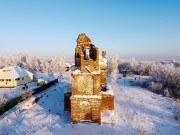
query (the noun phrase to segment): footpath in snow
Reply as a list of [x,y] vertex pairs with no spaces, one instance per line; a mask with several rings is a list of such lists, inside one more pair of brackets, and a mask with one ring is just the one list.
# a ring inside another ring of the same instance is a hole
[[11,134],[15,135],[24,134],[31,134],[40,135],[38,134],[49,135],[53,134],[62,135],[122,135],[135,135],[139,133],[151,134],[158,135],[156,134],[165,135],[180,135],[180,123],[174,119],[173,112],[173,108],[175,104],[171,99],[158,95],[147,90],[136,86],[131,86],[131,82],[134,79],[128,78],[123,78],[118,80],[116,84],[111,85],[114,92],[115,98],[115,106],[114,115],[110,115],[113,122],[112,124],[101,124],[101,125],[94,123],[85,123],[71,124],[70,119],[70,112],[64,112],[64,92],[70,89],[70,84],[65,83],[61,84],[59,83],[51,87],[46,91],[35,96],[41,97],[37,104],[32,105],[28,105],[28,100],[23,102],[4,114],[0,118],[0,134]]

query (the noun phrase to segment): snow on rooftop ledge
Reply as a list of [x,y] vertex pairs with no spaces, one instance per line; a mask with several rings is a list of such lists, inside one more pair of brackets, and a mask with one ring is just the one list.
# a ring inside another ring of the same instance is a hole
[[97,98],[101,99],[101,96],[97,95],[74,95],[70,97],[73,98]]
[[94,71],[90,73],[92,74],[100,74],[102,72],[99,70],[98,71]]
[[78,70],[73,71],[73,74],[77,74],[81,73],[81,71],[77,69]]

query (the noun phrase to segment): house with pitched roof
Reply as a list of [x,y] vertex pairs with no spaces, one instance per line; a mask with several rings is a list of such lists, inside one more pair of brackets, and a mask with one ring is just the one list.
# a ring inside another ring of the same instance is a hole
[[15,87],[21,85],[23,85],[29,83],[33,81],[33,73],[32,73],[25,69],[21,67],[17,66],[12,66],[10,67],[6,67],[0,70],[0,87],[7,87],[7,88],[11,87]]

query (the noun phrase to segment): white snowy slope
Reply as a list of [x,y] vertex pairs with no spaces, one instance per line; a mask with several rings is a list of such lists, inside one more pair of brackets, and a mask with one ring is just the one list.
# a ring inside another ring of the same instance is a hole
[[[111,86],[114,92],[115,98],[115,106],[114,115],[111,115],[113,120],[113,124],[104,124],[86,123],[70,124],[70,113],[63,110],[64,104],[63,94],[66,89],[69,89],[70,85],[66,84],[58,84],[50,88],[46,91],[36,96],[42,97],[37,104],[27,106],[29,101],[26,101],[20,104],[0,117],[0,134],[13,134],[18,135],[22,134],[49,135],[53,134],[58,135],[117,135],[121,134],[126,135],[135,135],[139,133],[152,134],[157,135],[180,135],[180,123],[175,120],[173,116],[173,108],[175,104],[170,98],[163,97],[160,95],[155,94],[144,89],[139,87],[129,85],[129,78],[123,78],[119,80],[118,79],[118,83]],[[103,122],[105,119],[103,117]]]
[[[10,100],[21,95],[21,94],[24,90],[23,89],[24,85],[22,85],[12,88],[0,88],[0,105],[4,104]],[[27,84],[29,92],[30,91],[31,91],[36,88],[39,87],[35,82],[32,82]]]

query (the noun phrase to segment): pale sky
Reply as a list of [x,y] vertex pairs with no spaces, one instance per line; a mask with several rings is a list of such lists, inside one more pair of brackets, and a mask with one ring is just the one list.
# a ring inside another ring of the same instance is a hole
[[115,54],[119,55],[122,58],[129,58],[133,57],[137,59],[144,60],[176,59],[180,60],[180,0],[0,0],[0,55],[9,55],[13,52],[21,51],[40,56],[49,56],[64,55],[67,57],[74,56],[74,51],[78,34],[82,33],[86,33],[92,41],[101,51],[106,49],[108,56]]

